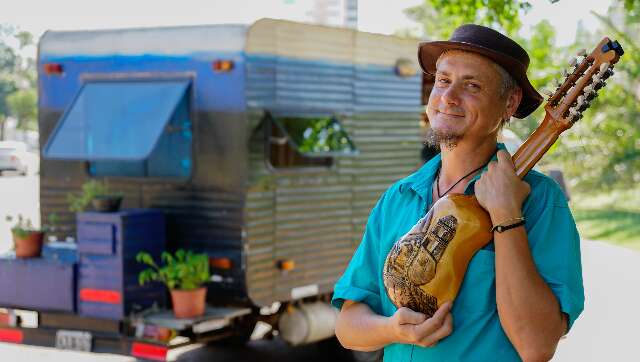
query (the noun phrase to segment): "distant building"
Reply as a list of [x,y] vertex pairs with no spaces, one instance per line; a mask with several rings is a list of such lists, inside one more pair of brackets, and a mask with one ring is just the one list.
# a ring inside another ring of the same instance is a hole
[[[357,27],[357,6],[358,0],[313,0],[307,3],[311,5],[308,11],[307,10],[308,21],[315,24],[338,26],[356,29]],[[303,5],[307,5],[306,1]]]

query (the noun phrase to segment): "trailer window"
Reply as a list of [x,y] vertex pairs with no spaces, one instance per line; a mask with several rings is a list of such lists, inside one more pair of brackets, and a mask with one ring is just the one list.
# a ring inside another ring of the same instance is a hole
[[338,120],[333,117],[317,117],[311,118],[289,117],[270,117],[270,159],[271,164],[277,168],[331,166],[335,157],[340,156],[352,156],[357,154],[357,150],[351,139]]
[[188,92],[190,80],[102,80],[86,82],[76,96],[71,106],[67,109],[44,147],[43,154],[45,158],[64,160],[88,161],[90,173],[95,176],[165,177],[188,177],[191,172],[191,159],[192,139]]

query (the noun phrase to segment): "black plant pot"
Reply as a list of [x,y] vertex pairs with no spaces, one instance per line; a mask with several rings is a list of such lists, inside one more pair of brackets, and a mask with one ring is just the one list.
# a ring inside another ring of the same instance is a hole
[[95,211],[100,212],[117,212],[120,208],[121,203],[123,198],[122,196],[112,196],[97,196],[93,198],[91,202],[93,207]]

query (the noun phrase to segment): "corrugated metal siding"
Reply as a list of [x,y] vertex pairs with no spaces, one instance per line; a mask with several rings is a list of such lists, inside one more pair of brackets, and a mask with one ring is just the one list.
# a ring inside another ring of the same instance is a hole
[[310,62],[297,59],[282,58],[270,56],[247,55],[247,101],[249,107],[270,110],[286,110],[299,109],[324,111],[329,114],[350,112],[353,106],[354,88],[354,65],[319,62]]
[[[272,172],[265,165],[263,129],[254,136],[251,150],[250,185],[247,203],[247,242],[248,286],[250,298],[259,305],[291,299],[291,288],[316,284],[321,292],[329,292],[347,264],[360,241],[369,212],[382,193],[395,181],[409,174],[419,166],[421,141],[419,132],[421,79],[419,75],[409,78],[396,77],[393,66],[399,57],[415,59],[416,41],[353,32],[349,30],[288,23],[259,22],[250,29],[247,50],[247,99],[254,125],[259,124],[262,112],[283,109],[290,113],[296,110],[302,113],[314,110],[336,113],[360,151],[358,157],[338,157],[331,169],[299,172]],[[296,269],[285,273],[277,270],[277,260],[295,260]]]
[[249,54],[266,54],[281,57],[309,60],[321,60],[338,63],[349,64],[353,62],[355,48],[353,44],[356,32],[348,29],[307,24],[271,19],[261,19],[253,24],[249,29],[246,42],[245,51]]

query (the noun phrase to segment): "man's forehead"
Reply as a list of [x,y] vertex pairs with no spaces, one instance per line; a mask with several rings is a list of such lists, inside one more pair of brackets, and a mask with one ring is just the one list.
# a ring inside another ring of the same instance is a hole
[[495,65],[491,60],[481,55],[475,53],[456,50],[443,53],[438,59],[436,63],[436,73],[460,76],[464,78],[473,78],[490,80],[499,75],[497,72]]

